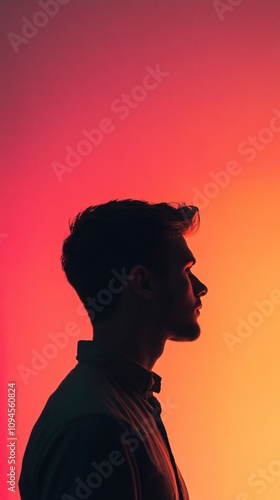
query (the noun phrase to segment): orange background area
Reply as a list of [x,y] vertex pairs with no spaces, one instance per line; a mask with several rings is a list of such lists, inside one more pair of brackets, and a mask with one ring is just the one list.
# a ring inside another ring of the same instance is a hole
[[[81,209],[116,198],[134,198],[157,202],[183,201],[200,205],[201,213],[201,230],[187,241],[197,260],[196,273],[209,288],[199,319],[202,331],[200,338],[192,344],[169,343],[154,369],[163,377],[161,397],[166,426],[174,454],[187,484],[191,500],[280,500],[280,447],[279,354],[280,287],[279,264],[280,43],[279,30],[280,4],[278,0],[215,1],[207,0],[144,0],[44,1],[2,1],[2,140],[1,195],[2,212],[0,232],[2,321],[1,352],[2,377],[1,398],[3,409],[1,467],[1,498],[19,499],[19,494],[7,493],[7,414],[5,409],[8,380],[17,383],[17,475],[30,431],[50,394],[75,363],[77,339],[92,339],[92,332],[79,307],[79,299],[67,283],[60,266],[61,243],[68,233],[67,222]],[[64,347],[48,347],[56,334],[66,330],[68,342]],[[85,130],[97,129],[94,146],[82,145]],[[72,148],[72,165],[66,164],[67,147]],[[38,15],[46,3],[53,14]],[[130,104],[123,104],[124,95],[128,95]],[[25,17],[34,26],[27,29]],[[157,69],[162,76],[150,76]]]

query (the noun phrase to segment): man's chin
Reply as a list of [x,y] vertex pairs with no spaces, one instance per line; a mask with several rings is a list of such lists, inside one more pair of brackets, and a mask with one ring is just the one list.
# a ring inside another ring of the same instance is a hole
[[180,342],[190,342],[194,341],[198,339],[201,331],[199,326],[195,324],[195,327],[189,328],[187,328],[181,331],[172,332],[169,337],[169,340]]

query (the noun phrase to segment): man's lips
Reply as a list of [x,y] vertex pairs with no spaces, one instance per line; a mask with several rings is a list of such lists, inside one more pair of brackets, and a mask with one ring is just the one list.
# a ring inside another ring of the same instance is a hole
[[199,315],[200,313],[200,309],[202,308],[202,304],[201,303],[198,305],[197,306],[195,309],[195,310]]

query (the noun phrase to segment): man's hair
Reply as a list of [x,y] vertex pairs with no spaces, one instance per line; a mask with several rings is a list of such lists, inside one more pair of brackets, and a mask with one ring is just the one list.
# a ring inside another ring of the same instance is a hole
[[64,241],[61,259],[63,269],[69,282],[77,292],[86,309],[90,312],[90,301],[105,294],[107,289],[107,304],[102,308],[102,312],[90,314],[91,320],[97,321],[109,315],[116,307],[120,294],[108,292],[108,285],[116,273],[120,274],[124,271],[128,275],[134,265],[141,264],[158,272],[164,272],[164,265],[168,257],[167,252],[168,240],[187,234],[193,233],[199,226],[199,217],[198,208],[184,204],[150,203],[140,200],[124,199],[126,200],[113,200],[103,204],[88,207],[77,215],[69,224],[70,234]]

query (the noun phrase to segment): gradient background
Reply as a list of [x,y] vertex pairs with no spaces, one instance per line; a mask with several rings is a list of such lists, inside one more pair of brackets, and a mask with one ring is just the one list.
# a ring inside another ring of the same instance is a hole
[[[1,194],[2,210],[0,231],[2,320],[1,353],[3,416],[1,498],[6,498],[7,449],[6,401],[7,381],[17,383],[17,474],[30,431],[49,395],[75,363],[77,339],[91,339],[92,332],[84,316],[78,313],[79,299],[66,281],[60,266],[61,245],[68,232],[67,223],[80,209],[115,198],[133,197],[153,201],[185,201],[201,207],[201,229],[188,243],[197,258],[196,273],[208,286],[210,292],[203,300],[200,320],[202,335],[194,344],[169,344],[154,369],[163,377],[161,398],[167,428],[174,453],[188,487],[191,500],[280,500],[280,464],[279,335],[280,304],[266,303],[268,315],[258,312],[255,302],[269,301],[273,290],[280,290],[279,261],[279,186],[280,118],[275,123],[279,131],[269,131],[276,108],[280,117],[280,43],[279,28],[280,2],[276,0],[233,0],[219,3],[208,0],[64,0],[56,14],[25,44],[21,43],[16,54],[6,34],[13,32],[21,36],[24,16],[31,20],[42,9],[36,1],[2,0],[2,139]],[[65,163],[67,145],[75,149],[83,137],[82,130],[96,128],[103,118],[110,118],[115,127],[79,164],[59,180],[52,166],[53,161]],[[142,84],[147,66],[157,68],[169,74],[123,119],[111,107],[113,102]],[[51,340],[48,334],[62,332],[69,321],[76,323],[77,334],[38,370],[24,380],[20,367],[32,368],[33,350],[42,353]],[[219,182],[212,177],[234,160],[238,163],[238,175],[219,175]],[[241,319],[248,324],[242,339],[237,330]],[[247,152],[249,136],[256,136],[259,143]],[[225,340],[225,334],[235,335],[231,350]],[[7,498],[19,499],[18,492],[9,494]]]

